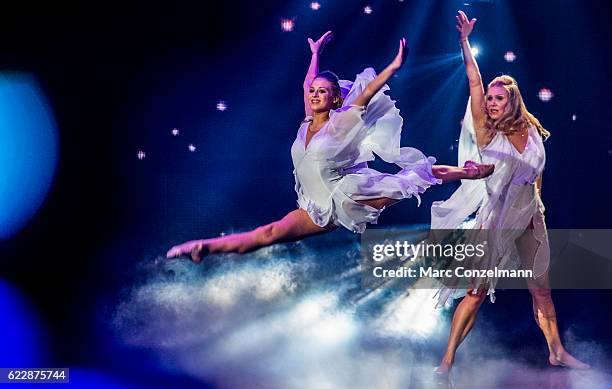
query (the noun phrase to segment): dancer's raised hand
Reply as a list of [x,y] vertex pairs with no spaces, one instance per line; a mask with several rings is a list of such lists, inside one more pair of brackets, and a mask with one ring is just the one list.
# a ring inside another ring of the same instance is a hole
[[322,53],[323,49],[327,43],[329,43],[333,37],[333,35],[332,31],[328,31],[320,37],[317,41],[313,41],[313,39],[308,37],[308,41],[312,54],[316,54],[318,55]]
[[460,40],[465,40],[470,35],[477,20],[476,18],[469,20],[466,14],[462,11],[458,11],[456,18],[457,19],[457,23],[456,27],[459,32]]
[[405,38],[401,38],[399,42],[399,46],[397,55],[396,56],[389,66],[391,70],[395,71],[399,69],[403,64],[408,53],[409,49],[407,46]]
[[385,84],[403,64],[408,51],[405,38],[399,40],[399,46],[397,54],[391,63],[368,84],[361,93],[354,101],[354,105],[361,106],[367,106],[371,99]]

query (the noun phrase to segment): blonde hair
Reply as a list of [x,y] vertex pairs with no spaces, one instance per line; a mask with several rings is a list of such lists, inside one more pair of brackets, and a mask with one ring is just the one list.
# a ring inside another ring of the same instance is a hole
[[513,77],[507,75],[503,75],[495,78],[488,84],[488,88],[495,86],[503,87],[508,92],[508,102],[502,117],[497,120],[492,119],[487,113],[485,127],[489,132],[500,131],[506,134],[510,134],[515,132],[524,130],[532,125],[536,128],[543,139],[546,139],[552,134],[544,128],[536,117],[527,110],[521,95],[517,82]]

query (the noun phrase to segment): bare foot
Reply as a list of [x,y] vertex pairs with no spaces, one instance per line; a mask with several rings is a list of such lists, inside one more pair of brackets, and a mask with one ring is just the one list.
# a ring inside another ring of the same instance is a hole
[[479,179],[487,177],[493,173],[495,166],[492,164],[479,164],[473,161],[466,161],[463,167],[466,172],[468,179]]
[[567,351],[563,350],[563,351],[555,355],[551,353],[549,356],[549,363],[554,366],[559,366],[566,367],[574,369],[583,370],[589,369],[592,367],[587,364],[582,362],[571,355]]
[[167,252],[166,257],[169,258],[175,258],[183,255],[187,255],[191,258],[194,263],[200,263],[203,255],[204,257],[208,252],[206,240],[192,240],[184,243],[173,247]]
[[440,365],[434,369],[434,373],[435,377],[434,381],[436,389],[450,389],[454,388],[453,380],[451,378],[451,374],[452,364],[443,362]]
[[449,376],[452,368],[452,364],[447,362],[442,361],[440,365],[434,369],[434,373],[440,376]]

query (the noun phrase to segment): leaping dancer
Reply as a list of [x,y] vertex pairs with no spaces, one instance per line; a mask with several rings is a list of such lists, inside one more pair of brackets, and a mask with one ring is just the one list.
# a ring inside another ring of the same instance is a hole
[[[334,73],[327,71],[319,73],[318,67],[321,51],[333,36],[330,30],[316,41],[308,39],[312,54],[310,64],[303,84],[304,90],[305,119],[299,129],[291,150],[298,200],[298,209],[291,211],[282,219],[249,231],[215,238],[189,241],[171,248],[167,253],[168,258],[188,255],[196,264],[206,254],[234,252],[243,253],[280,242],[295,241],[313,235],[331,231],[339,225],[357,233],[363,233],[367,223],[375,223],[383,210],[394,203],[414,196],[420,200],[419,195],[432,185],[463,179],[480,179],[491,174],[494,165],[478,164],[468,161],[464,167],[433,165],[435,159],[425,155],[415,148],[399,147],[403,120],[391,98],[383,92],[390,89],[385,84],[403,64],[408,51],[405,39],[400,40],[397,54],[390,64],[378,75],[369,67],[359,74],[353,83],[340,80]],[[367,167],[367,161],[374,160],[374,153],[387,162],[397,164],[402,169],[396,174],[383,173]]]

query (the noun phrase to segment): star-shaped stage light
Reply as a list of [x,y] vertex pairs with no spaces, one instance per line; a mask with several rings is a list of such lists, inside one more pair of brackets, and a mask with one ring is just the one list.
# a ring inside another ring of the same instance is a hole
[[542,88],[538,93],[538,97],[541,101],[546,102],[550,101],[553,97],[554,95],[550,89],[546,88]]
[[221,100],[217,102],[216,107],[217,110],[222,112],[226,110],[227,110],[227,105],[225,101]]
[[514,62],[516,58],[516,55],[511,51],[507,51],[504,56],[504,58],[506,61],[507,62]]
[[295,24],[294,20],[292,19],[281,19],[281,29],[285,32],[290,32],[294,30]]

